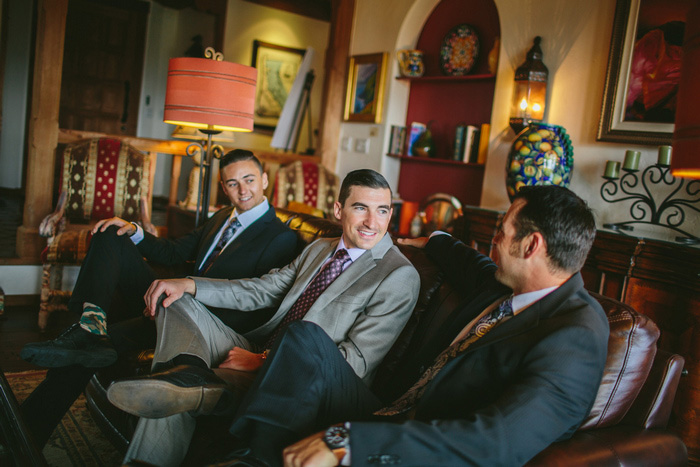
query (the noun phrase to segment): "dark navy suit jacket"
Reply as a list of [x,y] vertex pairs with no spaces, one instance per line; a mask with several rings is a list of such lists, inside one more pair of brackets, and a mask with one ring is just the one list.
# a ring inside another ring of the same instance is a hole
[[[416,408],[414,419],[403,423],[353,422],[351,429],[351,449],[353,465],[399,462],[403,465],[522,465],[554,441],[570,437],[590,410],[598,389],[606,359],[609,328],[606,316],[599,304],[584,289],[581,276],[577,273],[555,291],[492,330],[447,364],[428,385]],[[496,266],[486,257],[449,236],[435,236],[427,245],[427,252],[441,267],[454,286],[464,290],[466,298],[444,323],[426,331],[411,351],[416,358],[402,368],[400,378],[416,381],[421,370],[452,341],[465,325],[508,290],[495,279]]]

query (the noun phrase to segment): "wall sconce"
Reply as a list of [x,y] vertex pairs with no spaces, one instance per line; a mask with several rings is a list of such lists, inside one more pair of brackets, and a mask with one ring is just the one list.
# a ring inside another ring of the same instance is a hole
[[541,122],[544,116],[548,75],[548,70],[542,61],[542,51],[540,47],[541,37],[537,36],[534,40],[534,44],[527,54],[526,60],[515,72],[515,85],[510,115],[510,125],[517,134],[532,122]]
[[673,135],[673,147],[674,155],[671,167],[673,176],[700,179],[700,154],[698,150],[700,143],[700,113],[698,113],[698,102],[700,102],[700,86],[696,83],[700,72],[700,3],[697,3],[687,14],[685,26],[685,33],[675,120],[675,129]]
[[172,58],[169,63],[164,114],[164,122],[187,127],[194,127],[207,136],[206,149],[201,143],[191,143],[187,149],[187,155],[194,156],[198,151],[205,156],[200,166],[199,181],[199,192],[196,215],[196,226],[201,225],[208,217],[211,182],[211,163],[215,152],[212,143],[212,136],[225,131],[252,131],[257,70],[253,67],[223,61],[223,55],[210,47],[205,50],[205,58]]

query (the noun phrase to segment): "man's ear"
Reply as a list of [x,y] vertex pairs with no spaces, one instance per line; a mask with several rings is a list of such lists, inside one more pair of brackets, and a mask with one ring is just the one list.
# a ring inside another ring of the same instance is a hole
[[263,172],[261,177],[263,190],[264,189],[267,189],[268,185],[268,176],[266,172]]
[[334,214],[335,218],[339,221],[341,220],[341,216],[342,206],[340,202],[336,201],[334,204]]
[[545,248],[544,238],[540,232],[533,232],[525,237],[522,241],[523,249],[523,258],[527,259],[531,257],[544,248]]

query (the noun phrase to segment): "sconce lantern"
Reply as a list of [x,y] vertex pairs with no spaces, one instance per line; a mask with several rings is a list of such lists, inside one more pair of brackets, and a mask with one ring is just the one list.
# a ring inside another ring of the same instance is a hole
[[534,45],[528,52],[526,60],[515,72],[515,85],[510,116],[510,125],[517,134],[532,122],[542,122],[544,116],[548,74],[548,70],[542,61],[542,51],[540,47],[541,37],[537,36],[534,40]]

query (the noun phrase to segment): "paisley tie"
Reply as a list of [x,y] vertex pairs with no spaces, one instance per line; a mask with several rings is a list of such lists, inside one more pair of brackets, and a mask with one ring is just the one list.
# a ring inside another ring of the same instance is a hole
[[202,276],[209,270],[223,249],[236,232],[242,226],[237,218],[233,217],[228,223],[215,247],[199,269],[199,275]]

